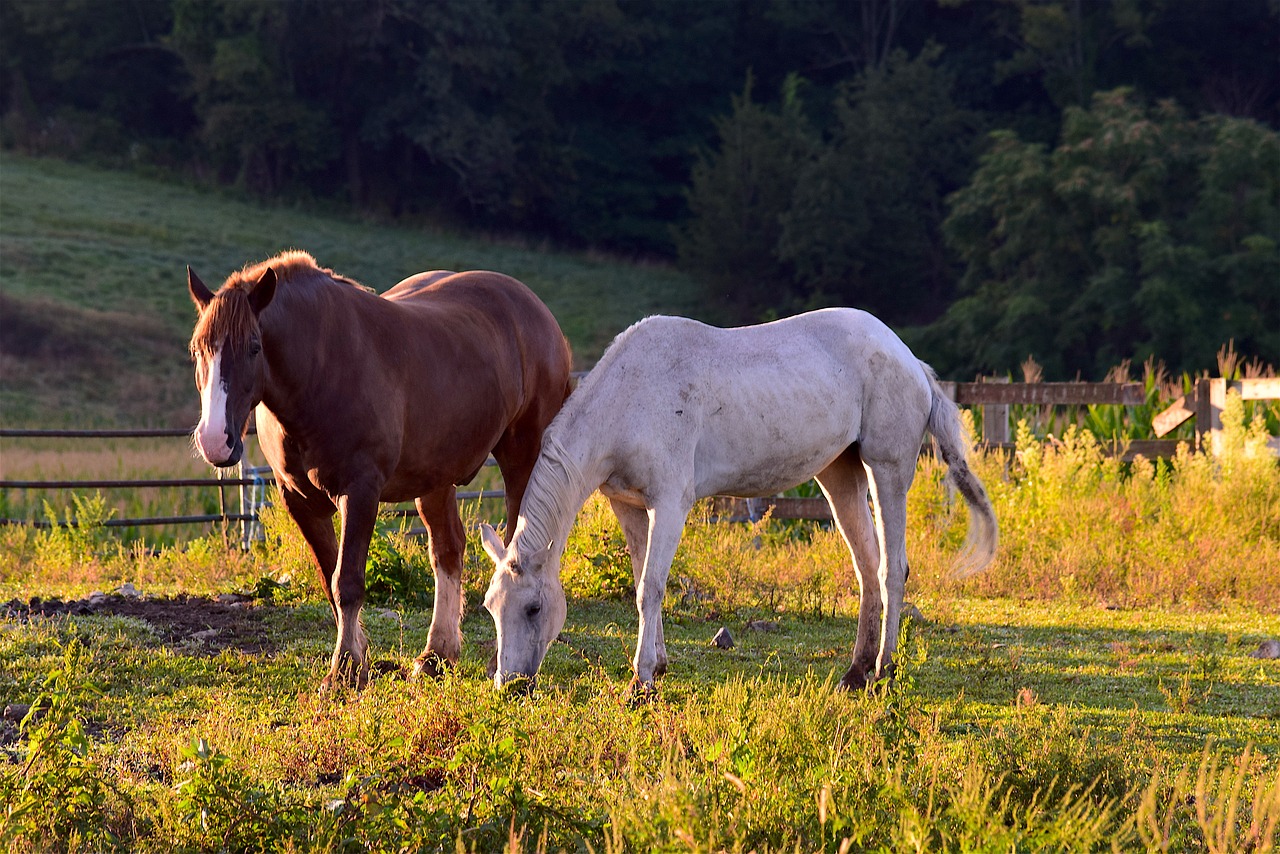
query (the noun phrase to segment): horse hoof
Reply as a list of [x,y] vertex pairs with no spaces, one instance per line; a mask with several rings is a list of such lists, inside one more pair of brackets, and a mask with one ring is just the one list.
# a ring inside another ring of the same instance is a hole
[[504,681],[499,690],[500,695],[506,698],[518,698],[531,696],[535,687],[535,679],[531,677],[522,675],[517,675]]
[[429,654],[416,658],[413,665],[412,675],[414,679],[439,679],[443,677],[451,665],[443,658],[435,654]]
[[874,680],[868,681],[865,671],[859,668],[850,668],[849,670],[839,682],[836,688],[850,693],[867,689]]
[[628,704],[632,709],[642,706],[659,698],[659,689],[654,681],[643,682],[633,678],[628,690]]

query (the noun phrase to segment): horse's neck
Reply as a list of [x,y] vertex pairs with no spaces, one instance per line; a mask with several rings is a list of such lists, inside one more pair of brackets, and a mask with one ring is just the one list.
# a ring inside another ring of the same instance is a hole
[[345,287],[325,282],[283,282],[271,304],[260,319],[266,363],[262,401],[281,423],[294,429],[301,427],[299,419],[323,415],[326,419],[333,414],[315,404],[315,395],[323,390],[327,352],[341,344],[332,340],[332,334],[355,334],[353,319],[359,307],[346,304],[355,293],[348,293]]
[[598,485],[592,481],[588,461],[571,452],[551,439],[546,444],[533,470],[521,503],[521,509],[513,542],[518,541],[517,551],[543,549],[551,542],[558,551],[563,549],[579,509]]

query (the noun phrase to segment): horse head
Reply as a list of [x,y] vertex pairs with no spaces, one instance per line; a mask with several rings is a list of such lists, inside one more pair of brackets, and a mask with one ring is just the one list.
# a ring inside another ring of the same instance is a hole
[[550,645],[558,636],[566,619],[567,605],[553,543],[536,550],[526,558],[517,554],[518,537],[508,547],[490,526],[482,525],[482,546],[497,566],[483,604],[494,619],[497,635],[496,669],[494,673],[495,688],[520,688],[531,691],[537,673]]
[[188,287],[199,314],[190,346],[195,366],[195,383],[201,395],[201,419],[193,434],[194,444],[206,461],[215,466],[228,467],[238,463],[243,453],[243,440],[253,408],[261,401],[264,374],[259,316],[275,294],[276,274],[269,266],[250,287],[241,282],[225,284],[215,295],[188,267]]

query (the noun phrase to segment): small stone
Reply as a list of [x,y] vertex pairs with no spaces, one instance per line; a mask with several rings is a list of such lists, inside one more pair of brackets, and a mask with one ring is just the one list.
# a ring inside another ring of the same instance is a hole
[[132,598],[136,598],[141,595],[140,591],[130,582],[125,582],[115,591],[125,597]]
[[746,630],[761,632],[775,632],[779,631],[779,624],[773,621],[761,620],[748,620],[745,625]]
[[219,634],[219,630],[215,628],[193,633],[190,638],[202,642],[213,639],[215,637]]
[[[4,720],[19,723],[32,711],[32,704],[16,703],[4,705],[2,716]],[[37,707],[32,717],[33,721],[38,720],[48,712],[49,704],[47,700]]]
[[228,605],[234,605],[250,601],[253,598],[242,594],[232,593],[221,593],[214,597],[215,601],[221,604]]
[[30,704],[25,704],[15,703],[6,705],[3,710],[3,719],[8,721],[19,722],[26,716],[30,709]]
[[716,633],[711,641],[711,645],[721,649],[728,649],[733,648],[735,644],[729,632],[726,627],[721,627]]
[[1267,660],[1280,659],[1280,640],[1271,639],[1262,642],[1254,652],[1250,653],[1250,657]]

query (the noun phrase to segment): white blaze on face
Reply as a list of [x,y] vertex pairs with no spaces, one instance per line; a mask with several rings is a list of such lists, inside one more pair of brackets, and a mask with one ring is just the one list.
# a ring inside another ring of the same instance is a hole
[[226,416],[227,394],[220,370],[221,350],[213,354],[210,360],[205,383],[201,391],[202,416],[194,434],[198,449],[207,462],[216,465],[227,461],[230,457],[233,449],[228,440]]

